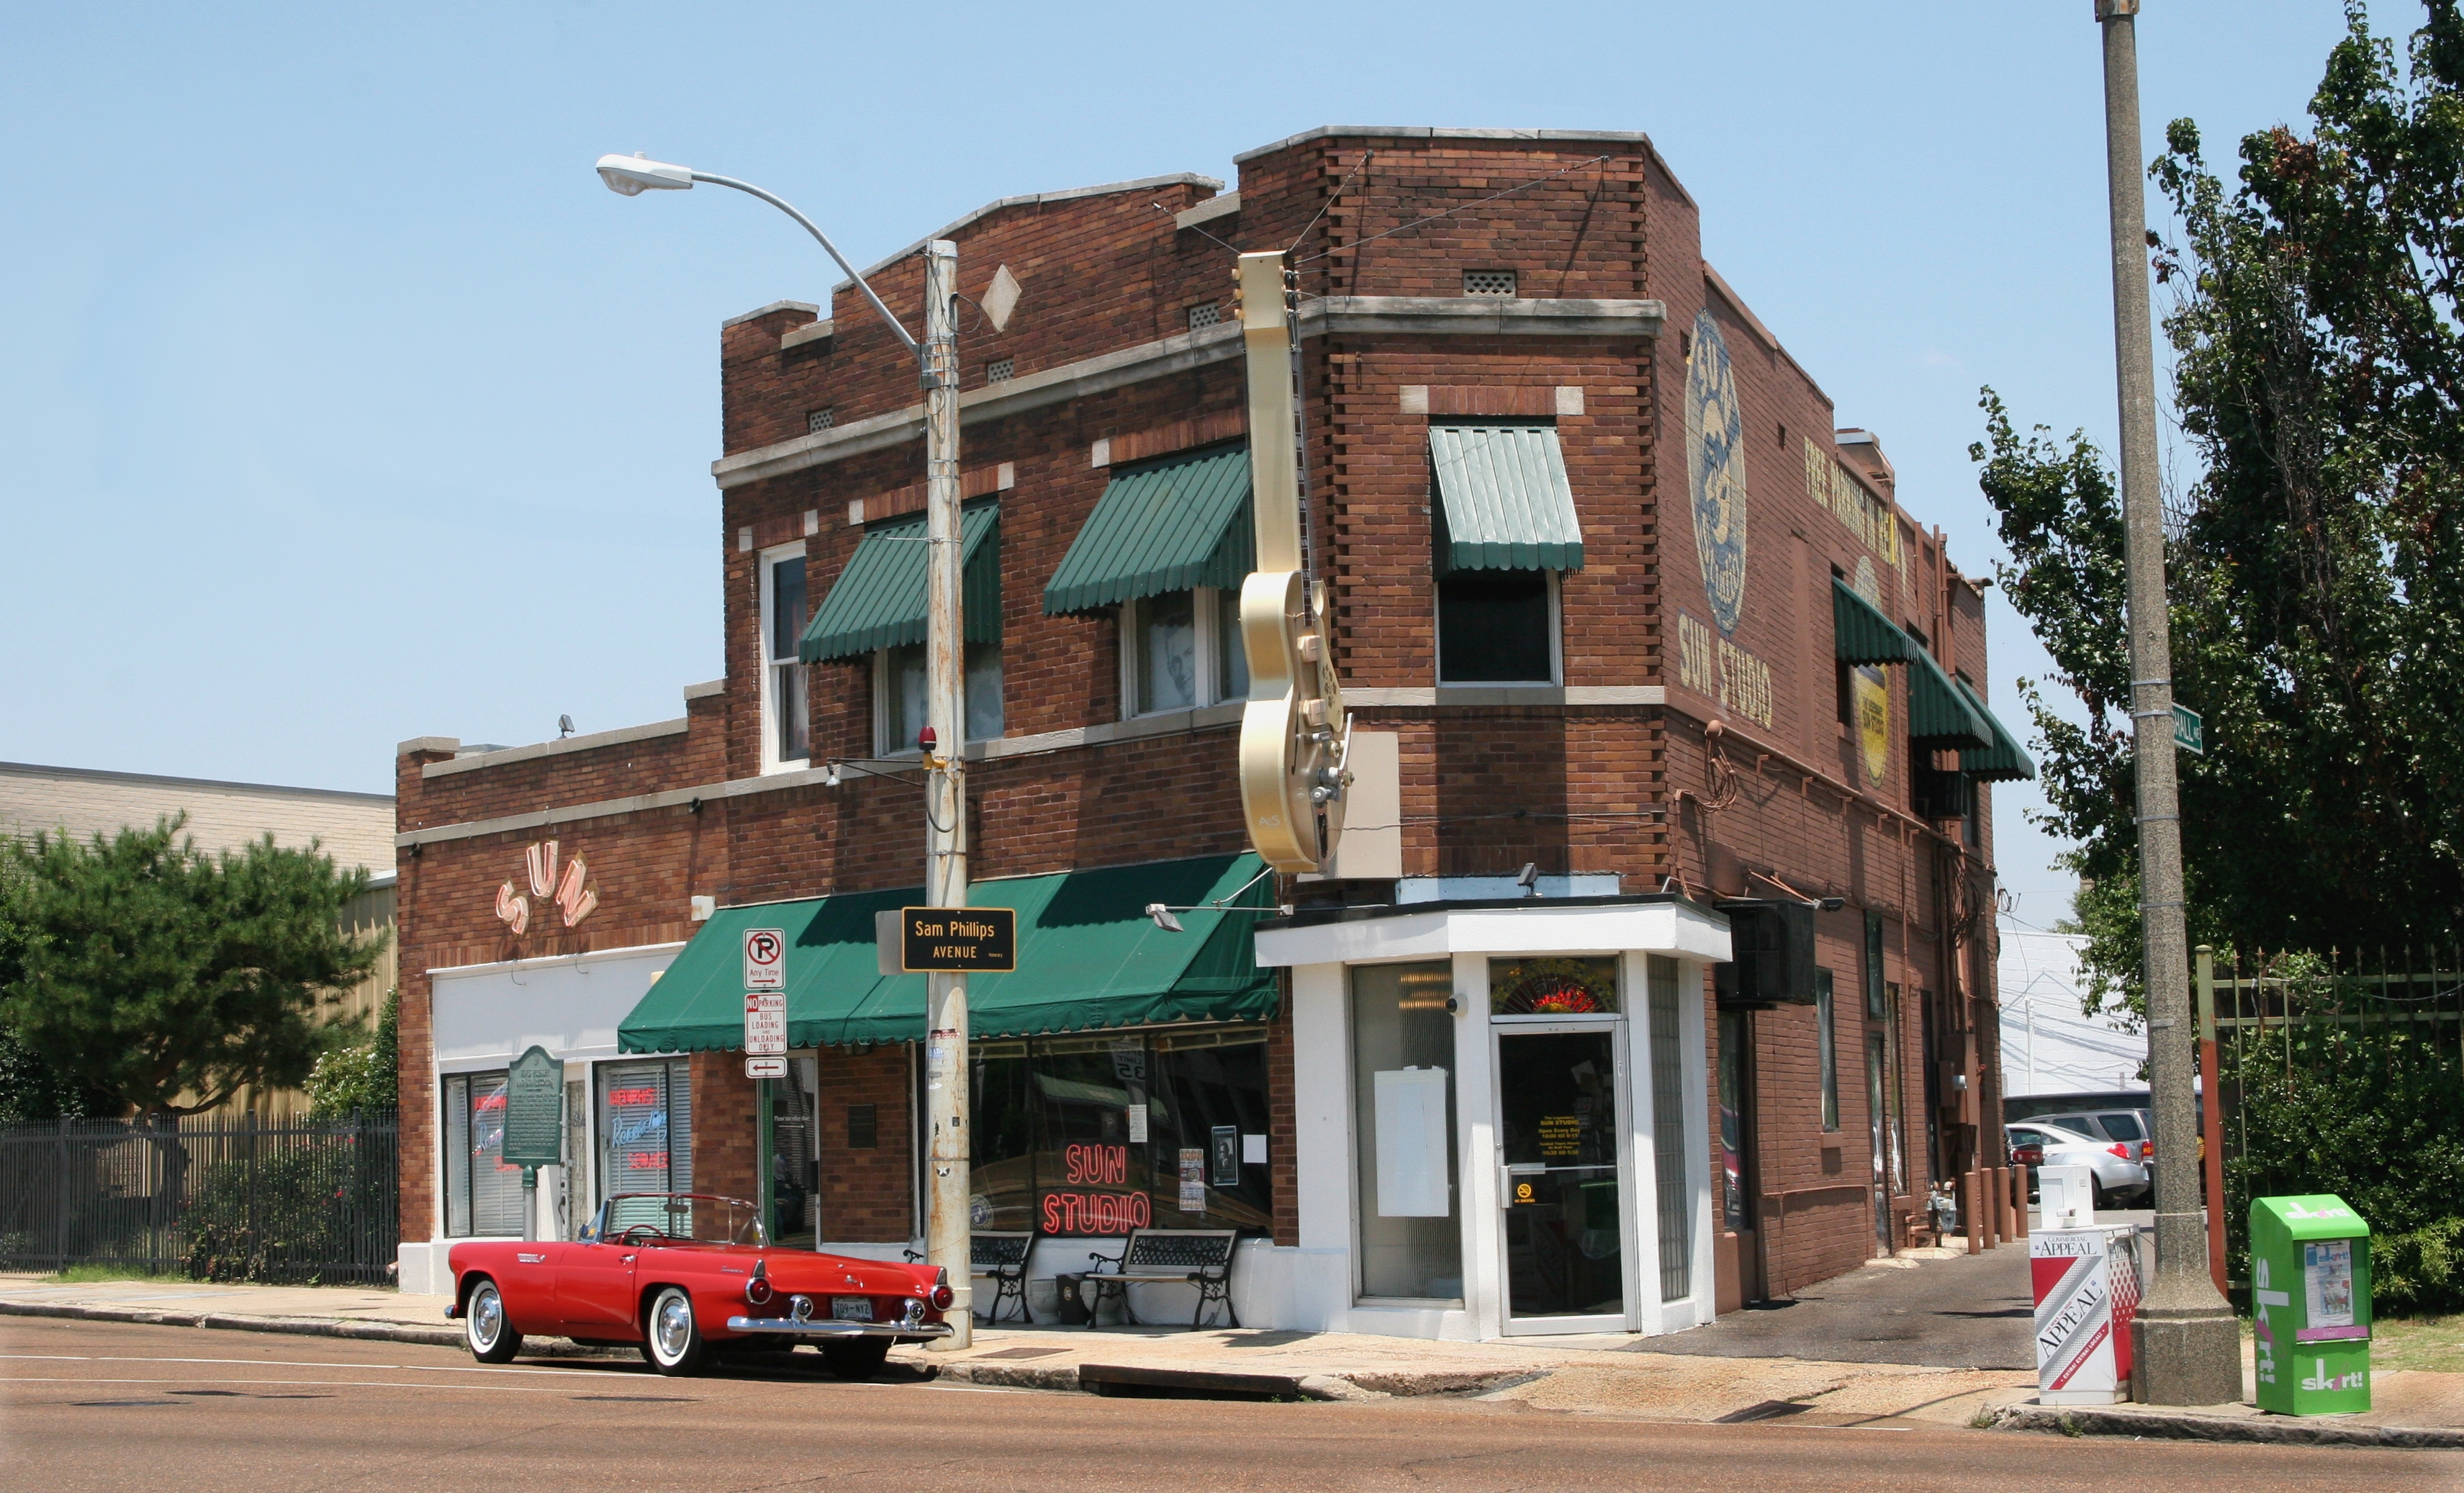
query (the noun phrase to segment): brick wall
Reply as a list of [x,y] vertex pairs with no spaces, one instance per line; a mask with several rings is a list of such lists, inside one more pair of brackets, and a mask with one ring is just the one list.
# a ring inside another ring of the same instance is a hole
[[[1016,316],[1001,333],[962,312],[963,389],[974,394],[996,358],[1024,378],[1184,333],[1189,305],[1229,301],[1232,246],[1293,248],[1309,296],[1459,296],[1464,270],[1514,269],[1521,298],[1658,298],[1667,317],[1656,338],[1341,333],[1304,344],[1312,531],[1332,594],[1334,657],[1353,689],[1425,689],[1436,676],[1428,413],[1553,418],[1584,526],[1585,565],[1560,584],[1563,684],[1574,689],[1660,686],[1667,703],[1365,706],[1361,725],[1399,735],[1407,872],[1613,871],[1630,888],[1773,895],[1767,874],[1848,907],[1823,919],[1820,958],[1838,977],[1839,1129],[1822,1131],[1811,1011],[1788,1008],[1757,1019],[1757,1100],[1774,1287],[1822,1278],[1872,1252],[1860,934],[1866,910],[1886,919],[1886,977],[1903,987],[1900,1083],[1908,1099],[1909,1206],[1928,1181],[1922,993],[1939,992],[1941,1041],[1978,1024],[1991,850],[1968,854],[1909,816],[1903,671],[1886,672],[1892,733],[1879,776],[1838,711],[1829,634],[1831,576],[1868,573],[1885,613],[1920,627],[1947,665],[1987,687],[1981,600],[1879,475],[1846,474],[1829,398],[1701,259],[1698,207],[1640,142],[1355,137],[1296,141],[1241,162],[1240,209],[1185,231],[1169,215],[1211,194],[1194,182],[996,209],[957,229],[962,291],[977,298],[1003,264],[1023,285]],[[920,881],[913,788],[871,779],[741,793],[760,772],[759,552],[801,539],[810,597],[825,597],[863,538],[848,504],[909,506],[923,468],[917,440],[727,488],[718,502],[727,690],[693,703],[688,733],[427,779],[404,757],[398,812],[408,830],[705,786],[703,801],[583,821],[552,831],[590,856],[603,902],[588,925],[511,939],[493,915],[493,892],[540,828],[442,841],[404,863],[405,1044],[424,1038],[426,967],[642,940],[682,923],[693,893],[735,905]],[[1240,429],[1243,370],[1234,359],[965,426],[963,469],[1000,502],[1005,731],[1012,738],[1120,719],[1117,618],[1045,615],[1041,593],[1111,476],[1091,448],[1149,455]],[[974,872],[991,877],[1224,851],[1243,844],[1228,728],[986,759],[970,769]],[[850,293],[839,294],[830,338],[780,346],[812,314],[785,308],[732,324],[719,339],[725,450],[735,456],[803,437],[807,411],[829,406],[841,427],[916,405],[913,362]],[[1770,719],[1683,669],[1683,629],[1711,626],[1683,458],[1687,352],[1700,313],[1720,327],[1736,377],[1748,497],[1745,607],[1727,644],[1769,672]],[[825,1054],[825,1084],[884,1103],[881,1156],[839,1156],[844,1122],[824,1111],[825,1231],[845,1239],[858,1219],[902,1233],[909,1181],[888,1176],[904,1057]],[[828,664],[810,676],[815,757],[869,757],[875,706],[869,664]],[[1278,1231],[1289,1234],[1289,1027],[1279,1022],[1270,1051]],[[750,1101],[737,1065],[708,1059],[710,1187],[732,1175],[723,1115]],[[406,1233],[431,1165],[423,1073],[406,1065]],[[892,309],[918,325],[919,263],[906,259],[875,279]],[[1991,1053],[1962,1037],[1971,1067]]]

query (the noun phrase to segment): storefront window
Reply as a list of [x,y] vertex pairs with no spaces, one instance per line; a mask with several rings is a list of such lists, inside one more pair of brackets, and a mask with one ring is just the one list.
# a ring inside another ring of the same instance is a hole
[[[690,1064],[683,1058],[598,1065],[601,1197],[622,1194],[685,1192],[692,1189]],[[656,1222],[663,1217],[654,1205],[647,1205],[631,1212],[620,1206],[610,1222],[619,1226],[640,1221]]]
[[501,1071],[447,1075],[444,1080],[446,1232],[449,1237],[517,1236],[523,1234],[521,1168],[503,1163],[507,1073]]
[[1455,1152],[1454,1017],[1445,1007],[1453,987],[1449,962],[1359,966],[1351,971],[1360,1276],[1358,1293],[1365,1298],[1460,1300],[1463,1296],[1458,1164]]
[[1493,1016],[1576,1016],[1617,1013],[1620,1009],[1615,957],[1546,957],[1523,960],[1498,959],[1490,960],[1490,1003]]
[[1826,1132],[1839,1130],[1839,1114],[1835,1018],[1835,981],[1833,971],[1818,968],[1815,973],[1815,1019],[1821,1129]]
[[1273,1223],[1266,1156],[1265,1031],[1241,1026],[986,1042],[975,1044],[972,1057],[973,1227],[1070,1236],[1119,1235],[1139,1227],[1230,1227],[1265,1231]]

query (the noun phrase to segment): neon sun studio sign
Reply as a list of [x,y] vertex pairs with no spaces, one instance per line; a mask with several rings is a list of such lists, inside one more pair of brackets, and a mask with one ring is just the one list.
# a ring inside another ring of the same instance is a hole
[[560,842],[553,840],[531,844],[525,850],[525,867],[529,895],[523,895],[513,879],[505,881],[496,891],[495,912],[517,937],[528,929],[534,897],[559,911],[564,928],[574,929],[598,907],[597,891],[587,886],[589,875],[585,860],[578,853],[559,868]]

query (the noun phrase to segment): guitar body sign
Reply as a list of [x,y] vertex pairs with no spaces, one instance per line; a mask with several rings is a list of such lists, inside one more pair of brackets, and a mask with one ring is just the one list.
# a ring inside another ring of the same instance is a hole
[[1302,537],[1303,491],[1292,377],[1294,338],[1281,253],[1241,254],[1238,274],[1247,364],[1248,415],[1257,563],[1241,593],[1240,623],[1251,687],[1242,724],[1238,772],[1251,844],[1269,867],[1287,874],[1328,870],[1342,830],[1350,731],[1323,628],[1328,610],[1322,587],[1312,588],[1304,566]]

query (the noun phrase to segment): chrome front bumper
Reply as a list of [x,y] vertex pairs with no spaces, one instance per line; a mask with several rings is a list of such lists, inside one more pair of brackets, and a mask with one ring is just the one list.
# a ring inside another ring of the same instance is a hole
[[728,1319],[727,1329],[733,1333],[792,1335],[822,1339],[878,1338],[921,1340],[950,1336],[956,1330],[946,1323],[887,1324],[821,1319],[761,1318],[738,1316]]

